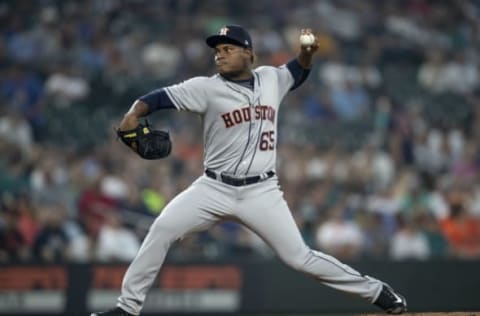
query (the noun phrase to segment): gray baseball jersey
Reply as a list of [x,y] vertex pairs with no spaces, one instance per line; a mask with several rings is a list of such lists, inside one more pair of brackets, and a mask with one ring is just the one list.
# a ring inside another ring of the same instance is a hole
[[257,68],[253,72],[255,80],[253,90],[227,80],[218,74],[211,77],[197,77],[165,89],[168,95],[178,109],[189,111],[201,114],[203,119],[203,135],[205,150],[205,156],[204,160],[205,168],[234,175],[256,175],[275,169],[277,124],[277,114],[281,101],[292,86],[294,81],[290,72],[285,65],[279,68],[266,66]]
[[253,89],[226,79],[219,75],[208,77],[197,77],[164,89],[169,98],[178,109],[200,114],[203,120],[203,135],[205,146],[205,169],[217,174],[224,173],[237,178],[270,174],[251,184],[232,185],[222,182],[222,177],[213,175],[200,177],[188,188],[173,199],[165,208],[152,225],[136,257],[129,267],[123,281],[121,294],[117,305],[134,316],[139,314],[148,291],[165,259],[166,254],[172,243],[190,233],[204,230],[225,218],[236,220],[258,234],[278,255],[286,264],[299,271],[306,273],[328,286],[363,297],[371,302],[375,301],[382,289],[382,282],[363,275],[329,255],[310,249],[304,242],[278,184],[278,179],[271,171],[275,169],[277,125],[277,116],[281,101],[295,83],[288,66],[279,67],[259,67],[253,71],[254,81]]

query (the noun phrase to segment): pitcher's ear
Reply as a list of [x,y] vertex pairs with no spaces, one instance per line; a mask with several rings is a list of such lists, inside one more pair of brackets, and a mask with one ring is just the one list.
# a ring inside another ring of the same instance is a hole
[[251,63],[253,64],[255,60],[255,55],[252,49],[250,48],[246,48],[244,49],[250,51],[251,56],[250,59]]

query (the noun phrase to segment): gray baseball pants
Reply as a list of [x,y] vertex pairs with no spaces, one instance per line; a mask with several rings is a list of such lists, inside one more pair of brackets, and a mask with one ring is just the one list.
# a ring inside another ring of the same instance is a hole
[[177,240],[190,233],[205,230],[224,218],[233,219],[246,226],[261,237],[287,265],[298,271],[308,274],[320,282],[335,289],[360,296],[373,303],[381,291],[382,282],[374,278],[365,276],[331,256],[311,249],[305,244],[279,187],[276,176],[259,183],[237,187],[226,184],[203,175],[188,188],[173,199],[165,208],[152,225],[137,255],[130,265],[124,277],[121,292],[117,305],[131,314],[139,315],[149,289],[153,283],[171,245]]

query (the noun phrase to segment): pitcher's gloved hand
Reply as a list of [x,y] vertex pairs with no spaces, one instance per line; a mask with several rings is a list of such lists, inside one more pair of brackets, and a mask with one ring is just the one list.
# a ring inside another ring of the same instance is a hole
[[170,154],[172,146],[169,133],[161,130],[154,130],[149,127],[148,122],[145,124],[140,123],[136,128],[129,130],[116,130],[117,135],[122,141],[125,144],[138,154],[141,158],[152,160],[165,158]]

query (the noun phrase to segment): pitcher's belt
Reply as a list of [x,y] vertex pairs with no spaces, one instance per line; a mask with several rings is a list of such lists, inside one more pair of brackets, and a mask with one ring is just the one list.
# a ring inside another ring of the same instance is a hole
[[218,174],[212,170],[206,169],[205,174],[209,177],[213,179],[221,181],[224,183],[235,186],[241,186],[248,185],[260,182],[270,178],[275,175],[275,171],[269,171],[264,173],[260,175],[247,177],[233,177],[228,175],[222,174]]

